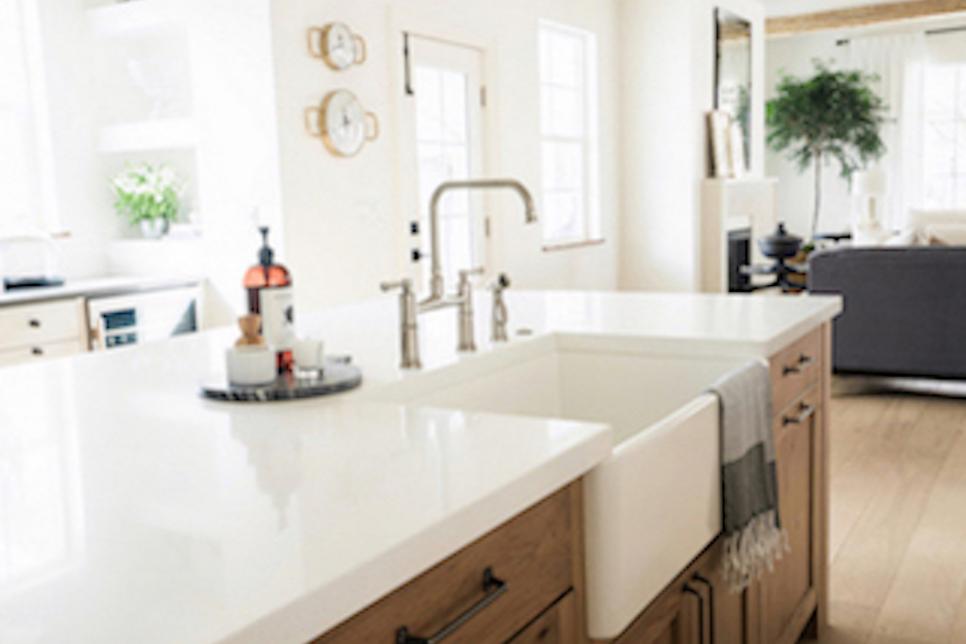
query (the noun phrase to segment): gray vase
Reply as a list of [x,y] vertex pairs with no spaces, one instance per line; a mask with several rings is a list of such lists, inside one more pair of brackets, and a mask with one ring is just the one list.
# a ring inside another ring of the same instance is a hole
[[144,239],[159,239],[166,235],[169,229],[169,221],[165,219],[144,219],[139,222],[141,233]]

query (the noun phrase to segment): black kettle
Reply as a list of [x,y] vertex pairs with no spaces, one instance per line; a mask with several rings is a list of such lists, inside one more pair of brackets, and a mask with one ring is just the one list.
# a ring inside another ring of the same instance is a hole
[[789,233],[787,231],[784,223],[779,223],[776,232],[759,240],[758,242],[761,252],[767,257],[771,259],[790,259],[798,254],[803,242],[802,238]]

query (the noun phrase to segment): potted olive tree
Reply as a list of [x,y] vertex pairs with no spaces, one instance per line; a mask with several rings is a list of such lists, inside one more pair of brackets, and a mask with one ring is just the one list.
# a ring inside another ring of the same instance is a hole
[[171,222],[177,219],[181,205],[181,199],[184,189],[184,183],[171,168],[163,164],[155,165],[144,163],[136,165],[129,165],[116,176],[111,184],[115,199],[115,208],[119,215],[127,218],[132,225],[138,225],[143,236],[148,239],[159,239],[167,233]]
[[884,155],[886,148],[880,135],[886,112],[885,102],[870,88],[876,77],[859,71],[834,71],[821,61],[815,61],[815,74],[807,80],[784,74],[777,85],[777,96],[767,103],[768,144],[777,152],[787,152],[790,160],[796,163],[802,172],[813,165],[815,182],[812,236],[816,235],[822,202],[822,171],[827,158],[838,162],[841,176],[846,179]]

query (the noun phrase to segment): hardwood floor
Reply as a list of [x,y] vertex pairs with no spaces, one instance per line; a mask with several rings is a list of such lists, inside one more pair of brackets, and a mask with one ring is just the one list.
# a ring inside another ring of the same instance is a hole
[[833,398],[831,413],[831,555],[830,630],[826,644],[880,643],[885,644],[966,644],[966,399],[892,393],[851,393]]

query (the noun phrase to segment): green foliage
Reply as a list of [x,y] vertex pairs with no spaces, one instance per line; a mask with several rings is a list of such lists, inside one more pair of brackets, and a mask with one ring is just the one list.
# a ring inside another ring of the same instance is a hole
[[812,78],[804,80],[784,74],[777,86],[777,96],[766,104],[766,119],[769,130],[767,139],[770,147],[778,152],[788,152],[788,157],[803,171],[813,164],[815,175],[815,199],[811,234],[817,233],[821,207],[822,167],[826,158],[831,157],[839,163],[841,177],[848,179],[854,173],[886,154],[886,147],[879,134],[887,112],[886,103],[869,87],[878,77],[858,71],[833,71],[822,61],[814,61],[816,71]]
[[839,163],[841,176],[846,178],[884,155],[886,148],[880,136],[880,130],[885,120],[886,104],[869,86],[877,77],[858,71],[833,71],[822,61],[815,61],[816,73],[812,78],[804,80],[784,74],[777,87],[777,96],[767,103],[768,144],[777,152],[789,152],[789,157],[803,172],[816,158],[831,157]]
[[184,184],[172,169],[162,164],[157,166],[145,163],[134,166],[129,166],[119,173],[112,182],[111,186],[115,196],[115,210],[134,224],[144,221],[162,220],[173,221],[177,218],[180,208]]

